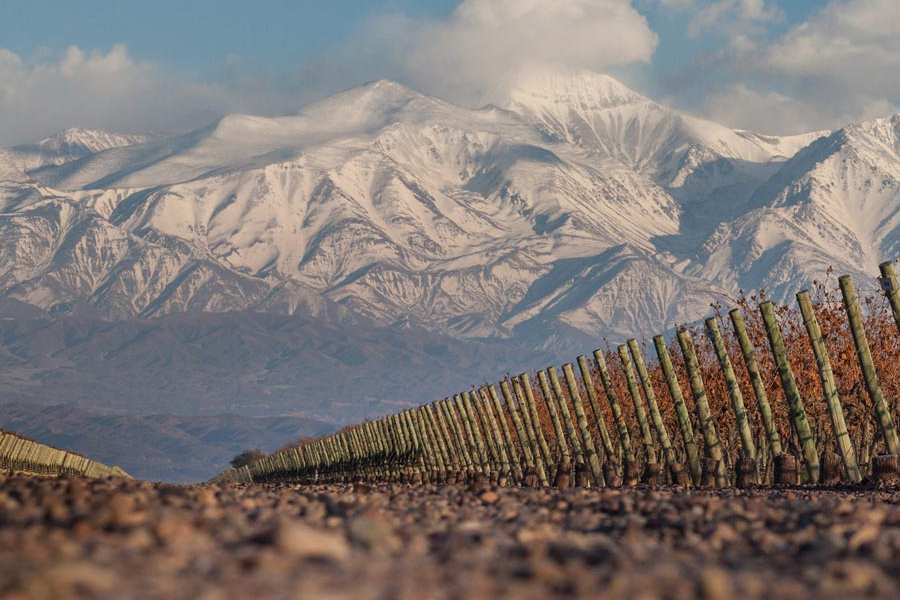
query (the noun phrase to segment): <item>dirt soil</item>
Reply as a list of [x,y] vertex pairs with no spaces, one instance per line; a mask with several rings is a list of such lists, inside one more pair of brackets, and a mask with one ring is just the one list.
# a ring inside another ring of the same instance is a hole
[[852,598],[864,596],[900,599],[900,491],[821,491],[817,490],[693,491],[667,489],[555,490],[353,484],[321,486],[276,485],[185,487],[138,482],[8,477],[0,480],[0,598],[203,598],[297,598],[374,599],[591,597],[596,598]]

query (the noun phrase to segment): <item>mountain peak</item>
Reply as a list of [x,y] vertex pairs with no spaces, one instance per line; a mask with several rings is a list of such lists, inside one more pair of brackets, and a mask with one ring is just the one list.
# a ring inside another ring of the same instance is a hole
[[373,81],[345,90],[314,103],[304,108],[303,113],[310,114],[322,111],[349,110],[372,112],[388,110],[403,106],[414,100],[425,98],[422,94],[392,80],[382,79]]
[[72,152],[93,153],[112,148],[142,143],[148,140],[148,136],[120,134],[103,130],[84,128],[68,128],[63,131],[41,140],[36,144],[42,151],[59,152]]
[[412,95],[417,96],[421,94],[408,87],[393,80],[387,79],[379,79],[364,83],[360,88],[375,91],[379,91],[383,93],[397,93],[405,95]]
[[394,81],[382,79],[367,83],[341,92],[304,107],[300,114],[313,122],[316,129],[337,132],[364,131],[380,127],[399,118],[400,114],[413,115],[429,114],[438,107],[444,105],[443,101],[427,96]]
[[852,124],[846,127],[841,131],[846,138],[862,138],[871,141],[875,141],[894,148],[896,152],[900,152],[900,112],[893,115]]
[[508,94],[509,105],[513,107],[520,106],[528,107],[554,105],[577,106],[586,109],[600,109],[649,101],[646,98],[610,76],[585,70],[563,70],[538,69],[525,72],[515,78]]

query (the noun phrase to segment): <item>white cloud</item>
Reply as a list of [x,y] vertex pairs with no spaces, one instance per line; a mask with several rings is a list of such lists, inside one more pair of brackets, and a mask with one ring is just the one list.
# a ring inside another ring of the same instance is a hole
[[690,22],[689,31],[691,35],[696,36],[715,30],[734,36],[738,35],[746,39],[751,34],[761,31],[760,26],[783,19],[783,14],[779,8],[766,0],[716,0],[698,9]]
[[658,4],[665,8],[677,10],[681,10],[693,7],[695,3],[695,0],[657,0]]
[[200,81],[132,56],[124,45],[101,51],[72,47],[56,55],[40,52],[28,57],[0,48],[0,146],[35,140],[70,126],[96,127],[122,131],[178,131],[204,125],[222,113],[284,114],[295,111],[307,101],[377,77],[397,79],[427,93],[472,105],[494,100],[519,71],[544,62],[601,71],[651,62],[659,39],[635,6],[679,12],[668,16],[689,23],[686,35],[702,36],[701,53],[680,71],[660,73],[658,69],[632,69],[631,74],[660,75],[661,88],[685,107],[731,125],[775,133],[841,126],[849,121],[888,114],[900,105],[900,0],[833,0],[804,22],[781,34],[776,33],[783,16],[775,0],[463,0],[446,19],[414,18],[395,13],[372,18],[357,33],[291,73],[267,74],[233,56],[224,57],[217,79]]
[[847,84],[894,93],[900,91],[900,3],[896,0],[844,0],[831,3],[817,15],[788,32],[767,54],[767,63],[771,68],[788,75],[819,78],[841,84]]
[[269,114],[294,112],[307,101],[342,88],[383,77],[398,79],[424,91],[473,104],[487,100],[498,84],[528,63],[553,63],[599,70],[615,65],[650,61],[658,38],[628,0],[464,0],[449,17],[439,20],[414,19],[400,15],[384,15],[374,18],[354,37],[299,68],[295,73],[267,77],[242,64],[239,57],[224,57],[219,80],[200,81],[133,57],[123,44],[103,52],[72,47],[57,55],[20,56],[0,47],[0,146],[32,141],[68,127],[96,127],[125,132],[152,131],[176,131],[201,126],[225,112]]
[[[463,101],[476,102],[486,100],[496,88],[522,67],[537,63],[548,63],[602,71],[612,66],[650,61],[657,43],[657,36],[628,0],[464,0],[448,18],[440,21],[413,20],[402,17],[383,17],[371,25],[379,38],[392,44],[399,69],[411,83],[427,91]],[[396,39],[403,40],[398,51]]]
[[817,107],[814,103],[809,103],[772,90],[756,90],[743,83],[737,83],[725,89],[714,92],[706,99],[705,112],[711,119],[738,128],[753,130],[762,133],[785,134],[799,133],[832,128],[835,123],[834,115]]
[[[711,89],[699,103],[708,117],[733,126],[774,133],[785,133],[816,129],[837,128],[852,122],[885,116],[898,111],[900,103],[900,3],[896,0],[833,0],[804,21],[765,43],[773,34],[771,30],[764,30],[748,37],[739,46],[734,41],[742,38],[733,37],[728,50],[717,50],[706,63],[705,80],[711,82]],[[747,3],[745,15],[766,17],[766,10],[761,1],[752,6]]]
[[30,142],[69,127],[93,127],[125,132],[178,131],[203,125],[223,113],[244,110],[265,112],[295,110],[301,104],[289,96],[276,93],[252,81],[206,83],[179,76],[150,62],[133,58],[124,45],[117,45],[106,51],[89,51],[73,46],[56,55],[42,55],[38,58],[23,57],[0,47],[0,146]]
[[[76,47],[70,47],[62,55],[32,63],[10,51],[0,49],[0,143],[6,144],[28,141],[66,127],[76,125],[93,127],[102,126],[126,130],[168,124],[169,119],[161,119],[162,113],[168,109],[178,112],[185,96],[203,95],[203,90],[186,89],[184,85],[167,86],[163,76],[153,65],[133,60],[124,46],[116,46],[107,52],[86,52]],[[150,104],[155,105],[150,115],[146,114]]]

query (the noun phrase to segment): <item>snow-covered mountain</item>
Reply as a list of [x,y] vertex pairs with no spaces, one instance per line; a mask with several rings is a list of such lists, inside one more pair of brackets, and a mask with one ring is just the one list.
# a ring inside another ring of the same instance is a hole
[[712,302],[761,287],[786,297],[833,265],[847,272],[876,272],[878,261],[900,253],[900,116],[802,136],[776,137],[734,130],[675,111],[640,95],[610,77],[584,72],[535,72],[511,87],[506,102],[478,109],[460,107],[383,80],[314,103],[296,115],[274,118],[231,114],[202,129],[173,137],[140,139],[93,132],[39,143],[28,152],[14,148],[0,155],[0,293],[52,311],[88,310],[111,319],[188,311],[254,310],[311,314],[330,319],[365,319],[384,324],[410,322],[459,337],[523,336],[542,346],[582,345],[601,336],[646,335],[704,315]]
[[144,143],[152,137],[145,135],[130,135],[118,134],[96,129],[71,128],[32,144],[17,146],[4,151],[6,162],[14,164],[21,171],[30,171],[48,165],[58,166],[108,149]]

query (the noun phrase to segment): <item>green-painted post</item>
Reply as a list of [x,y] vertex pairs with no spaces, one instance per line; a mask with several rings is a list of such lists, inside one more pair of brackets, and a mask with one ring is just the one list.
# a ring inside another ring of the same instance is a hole
[[562,368],[575,414],[578,431],[581,437],[580,441],[584,451],[586,462],[591,471],[594,481],[598,485],[605,486],[605,480],[600,459],[590,430],[583,402],[578,387],[578,382],[575,376],[572,363],[565,363]]
[[586,356],[582,355],[577,357],[577,361],[582,380],[583,381],[593,416],[597,426],[601,441],[601,445],[606,459],[612,462],[616,462],[615,453],[609,433],[606,425],[604,416],[599,404],[599,399],[592,378],[590,366]]
[[531,381],[528,372],[523,372],[517,377],[525,393],[526,406],[535,428],[536,436],[540,450],[542,460],[548,472],[552,469],[555,462],[552,455],[544,434],[543,427],[537,407],[537,403]]
[[775,423],[774,415],[769,402],[764,381],[761,374],[756,355],[756,350],[750,339],[744,319],[740,309],[733,309],[729,314],[734,330],[739,342],[744,362],[748,372],[768,440],[771,451],[774,456],[780,456],[783,452],[783,448],[781,438]]
[[690,416],[678,378],[663,336],[654,337],[655,350],[674,405],[679,428],[687,457],[688,465],[692,482],[696,485],[700,483],[702,474],[699,451],[694,435]]
[[515,398],[517,402],[517,411],[521,415],[523,424],[529,445],[534,459],[536,471],[541,485],[545,487],[549,485],[549,481],[545,464],[542,455],[540,445],[537,438],[537,431],[532,421],[528,406],[526,395],[520,381],[516,378],[512,378],[513,389],[515,393]]
[[755,461],[757,454],[749,416],[744,404],[742,392],[725,343],[716,319],[710,318],[705,321],[708,334],[713,344],[718,361],[726,383],[741,442],[742,451],[744,455]]
[[858,358],[867,390],[874,405],[876,419],[879,424],[887,446],[889,455],[900,455],[900,443],[889,406],[883,394],[875,367],[865,330],[862,312],[855,287],[850,276],[841,276],[839,280],[845,308],[847,313]]
[[796,295],[812,346],[820,376],[826,403],[828,407],[838,448],[844,467],[846,477],[854,483],[858,483],[862,478],[857,462],[855,451],[846,426],[842,405],[830,361],[830,357],[808,291],[803,291]]
[[893,262],[885,262],[880,265],[881,281],[883,289],[889,301],[894,319],[899,332],[900,330],[900,284]]
[[702,433],[704,437],[706,453],[716,464],[715,480],[718,487],[724,487],[728,484],[722,448],[708,402],[708,397],[691,335],[685,328],[678,330],[678,340],[685,363]]
[[630,434],[621,404],[614,388],[604,353],[601,349],[596,349],[593,354],[603,388],[613,416],[622,453],[622,460],[624,464],[635,463]]
[[648,406],[652,423],[663,448],[663,452],[666,463],[673,475],[683,472],[683,468],[678,461],[668,432],[659,409],[652,381],[650,377],[642,351],[636,339],[630,339],[627,344],[630,354],[635,366]]
[[776,317],[774,305],[770,302],[765,302],[760,305],[760,310],[765,324],[770,345],[781,380],[783,389],[790,408],[790,412],[795,431],[799,439],[805,462],[807,474],[810,482],[815,484],[819,479],[819,460],[814,436],[807,418],[804,403],[798,387],[789,361],[783,336]]
[[501,428],[512,469],[512,477],[518,482],[524,481],[524,459],[521,452],[517,446],[499,395],[495,386],[491,385],[487,387],[495,415]]
[[563,424],[559,415],[556,403],[553,398],[553,393],[550,386],[549,380],[544,370],[537,373],[542,396],[553,426],[556,439],[559,456],[553,463],[555,472],[560,464],[571,464],[572,456],[566,438]]
[[658,463],[655,444],[647,417],[640,391],[637,383],[631,358],[626,345],[620,345],[618,348],[618,353],[623,366],[626,379],[627,386],[632,399],[636,417],[638,421],[641,433],[641,439],[645,450],[646,460],[648,465],[654,465],[650,469],[657,468]]

